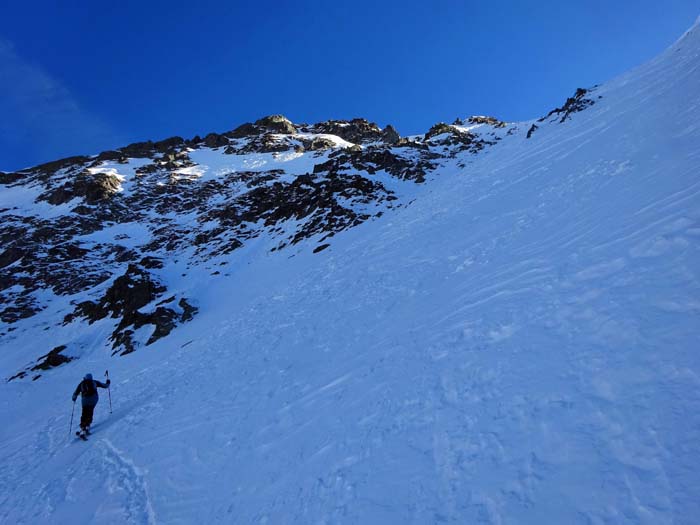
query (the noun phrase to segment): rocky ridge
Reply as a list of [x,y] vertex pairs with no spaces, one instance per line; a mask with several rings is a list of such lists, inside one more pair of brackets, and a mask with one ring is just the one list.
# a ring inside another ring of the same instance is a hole
[[[115,354],[126,354],[159,340],[197,313],[196,298],[180,294],[168,268],[172,261],[186,261],[186,268],[206,268],[215,276],[226,270],[230,255],[253,239],[267,238],[271,252],[302,244],[315,253],[328,249],[332,236],[409,203],[401,197],[401,188],[426,182],[448,164],[464,169],[471,158],[509,138],[526,138],[522,124],[509,124],[491,117],[474,117],[434,125],[423,135],[402,138],[392,126],[382,128],[364,119],[332,120],[311,125],[296,124],[280,115],[272,115],[223,133],[185,139],[179,137],[136,143],[97,155],[70,157],[13,173],[0,172],[0,214],[2,218],[0,261],[0,339],[18,338],[29,322],[41,314],[44,324],[60,331],[79,324],[108,323],[110,335],[103,343]],[[79,357],[86,344],[67,338],[33,362],[10,378],[39,377],[39,373]],[[578,90],[573,98],[538,121],[540,125],[564,123],[571,115],[595,103],[587,90]],[[530,138],[537,127],[533,122],[526,136]]]

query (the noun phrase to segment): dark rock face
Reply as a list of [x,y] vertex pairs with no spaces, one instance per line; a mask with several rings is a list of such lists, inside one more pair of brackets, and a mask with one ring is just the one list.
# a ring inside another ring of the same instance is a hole
[[88,301],[83,302],[78,305],[74,313],[66,318],[64,322],[70,322],[76,317],[84,317],[91,323],[109,316],[116,317],[126,314],[131,314],[149,303],[165,291],[164,287],[153,281],[148,273],[133,264],[129,264],[125,274],[117,278],[108,289],[99,303]]
[[42,310],[40,309],[33,299],[22,295],[13,305],[7,306],[4,310],[0,311],[0,320],[9,324],[31,317]]
[[147,158],[153,155],[154,147],[153,142],[148,141],[146,142],[141,142],[133,143],[127,146],[120,149],[119,151],[123,154],[128,157],[135,158]]
[[283,223],[292,219],[299,223],[297,230],[293,235],[281,241],[276,249],[295,244],[318,233],[326,238],[371,218],[371,214],[357,212],[347,205],[341,205],[338,201],[357,204],[388,203],[396,198],[380,184],[358,175],[340,175],[336,173],[302,175],[287,183],[277,181],[268,186],[269,174],[248,174],[248,184],[252,189],[234,200],[210,211],[202,219],[206,221],[217,221],[222,230],[202,241],[215,248],[215,254],[225,254],[239,247],[251,234],[248,225],[252,222],[263,221],[264,226],[273,232],[282,230]]
[[[34,365],[16,374],[7,380],[10,381],[26,377],[28,373],[35,372],[40,370],[45,371],[59,366],[66,363],[73,361],[73,357],[62,355],[62,352],[67,348],[66,345],[62,345],[56,347],[46,354],[40,357]],[[41,376],[36,374],[33,378],[35,380]]]
[[334,148],[336,144],[333,140],[327,138],[321,137],[315,137],[312,139],[300,139],[302,143],[304,151],[321,151],[328,150]]
[[292,150],[296,147],[296,143],[290,140],[286,137],[280,137],[280,135],[275,133],[264,133],[251,138],[243,147],[235,148],[232,147],[225,152],[231,154],[262,153],[284,152]]
[[181,313],[161,305],[175,301],[175,296],[158,304],[154,311],[147,313],[139,311],[164,294],[166,288],[155,280],[149,273],[133,264],[129,264],[125,274],[117,278],[107,290],[99,302],[85,301],[78,304],[73,312],[64,318],[64,324],[68,324],[79,318],[84,318],[91,324],[108,316],[121,319],[110,338],[113,343],[113,350],[117,353],[121,350],[121,355],[133,352],[137,348],[133,338],[135,331],[147,325],[153,325],[153,332],[147,342],[146,346],[169,334],[176,326],[178,322],[185,322],[191,320],[197,309],[189,305],[183,297],[180,301]]
[[115,176],[103,173],[98,173],[90,177],[78,178],[73,187],[73,191],[75,195],[83,197],[88,204],[94,204],[102,200],[106,200],[120,189],[120,181]]
[[531,127],[529,129],[527,133],[526,138],[529,139],[538,128],[538,126],[537,125],[533,123]]
[[150,256],[146,256],[139,261],[139,265],[144,268],[149,269],[159,269],[163,268],[163,263],[162,259]]
[[32,371],[43,370],[48,370],[50,369],[72,361],[74,358],[62,355],[61,353],[67,348],[64,344],[53,349],[48,353],[41,357],[36,365],[31,368]]
[[227,137],[236,139],[243,138],[254,135],[258,133],[258,128],[254,124],[250,123],[246,123],[225,134]]
[[157,151],[161,153],[169,153],[174,151],[184,146],[186,142],[183,138],[178,136],[176,136],[153,143],[153,148]]
[[117,151],[110,150],[102,152],[97,156],[96,161],[107,161],[126,162],[127,157],[124,153]]
[[10,185],[15,183],[19,181],[23,178],[23,175],[19,173],[0,172],[0,184],[6,185]]
[[382,140],[382,131],[376,124],[360,118],[356,118],[349,121],[343,120],[331,120],[313,125],[309,130],[314,133],[335,135],[351,143],[358,144],[380,141]]
[[205,146],[211,148],[216,148],[229,145],[229,141],[226,136],[214,133],[209,133],[211,134],[206,135],[203,141]]
[[199,309],[189,304],[185,298],[181,298],[179,302],[178,301],[178,306],[182,309],[182,313],[180,317],[180,322],[187,322],[193,319]]
[[58,261],[72,261],[79,260],[86,256],[89,252],[87,249],[82,248],[76,244],[72,243],[64,243],[62,244],[53,246],[48,250],[48,255]]
[[237,139],[256,136],[268,133],[279,134],[293,134],[297,133],[297,129],[287,118],[282,115],[272,115],[260,119],[254,123],[246,123],[225,134],[227,138]]
[[98,160],[121,160],[125,161],[128,158],[152,158],[158,154],[175,153],[187,145],[187,141],[180,137],[176,136],[155,142],[149,141],[133,143],[114,152],[103,152],[98,156]]
[[499,120],[494,117],[488,116],[472,116],[468,118],[467,122],[471,124],[486,124],[491,125],[497,128],[503,128],[508,125],[504,122]]
[[401,137],[394,127],[390,125],[387,125],[382,132],[382,139],[385,143],[394,145],[400,141]]
[[314,166],[314,173],[320,173],[324,172],[333,173],[346,172],[352,169],[366,172],[371,175],[383,170],[393,176],[403,180],[411,180],[418,183],[424,182],[426,173],[437,166],[432,162],[436,156],[428,152],[423,153],[418,159],[405,157],[388,148],[377,147],[364,150],[356,150],[349,153],[341,153],[324,163]]
[[[177,259],[186,260],[186,270],[205,267],[212,276],[222,273],[208,265],[262,235],[274,240],[267,249],[280,250],[311,240],[307,249],[318,253],[329,248],[332,237],[365,221],[374,220],[398,205],[396,195],[386,187],[387,177],[422,184],[441,161],[463,152],[474,153],[495,142],[482,133],[469,133],[440,122],[423,137],[404,138],[389,124],[383,129],[364,119],[332,120],[312,125],[294,124],[281,115],[271,115],[227,132],[186,139],[174,137],[155,142],[138,142],[91,157],[71,157],[14,173],[0,173],[0,185],[24,185],[38,196],[36,212],[9,205],[0,210],[0,324],[0,338],[28,326],[22,321],[47,308],[57,321],[90,325],[98,321],[110,325],[107,342],[116,354],[126,354],[157,341],[197,315],[197,308],[186,298],[169,292],[157,276]],[[195,151],[207,149],[221,156],[221,165],[204,177],[194,167]],[[56,348],[35,361],[32,366],[51,368],[72,358]],[[45,299],[47,290],[70,301],[72,310],[53,309]],[[469,123],[482,123],[497,128],[502,124],[491,117],[473,117]],[[297,155],[277,155],[286,152],[304,153],[304,159],[297,163]],[[62,206],[46,216],[47,206]],[[28,367],[22,374],[44,370]],[[251,155],[243,159],[225,156]]]
[[436,136],[444,134],[453,135],[462,133],[458,130],[457,130],[452,126],[442,122],[434,125],[428,130],[424,136],[424,140],[428,140]]
[[297,132],[295,126],[287,118],[282,115],[272,115],[262,118],[255,122],[255,125],[266,130],[274,133],[287,134],[293,134]]
[[34,170],[46,174],[51,175],[57,171],[67,168],[86,164],[91,160],[90,157],[80,156],[74,156],[46,163],[35,167]]
[[76,292],[93,286],[107,277],[104,267],[107,250],[88,255],[85,250],[72,241],[74,235],[89,233],[99,228],[99,224],[83,217],[70,215],[52,219],[45,219],[22,217],[11,214],[4,214],[0,237],[5,248],[2,254],[3,269],[0,273],[0,305],[6,306],[0,310],[0,319],[7,324],[33,315],[42,308],[33,297],[33,292],[40,289],[50,289],[59,295]]
[[461,130],[451,125],[443,123],[438,123],[431,127],[424,137],[425,142],[434,145],[443,146],[443,150],[449,156],[453,156],[457,153],[464,151],[468,151],[475,154],[486,146],[495,144],[495,141],[488,141],[478,137],[470,132]]
[[563,106],[550,111],[546,116],[538,120],[538,122],[542,122],[550,117],[555,116],[551,121],[559,119],[560,124],[564,122],[574,113],[582,111],[595,103],[595,101],[585,96],[591,91],[578,87],[573,97],[568,98]]
[[0,254],[0,269],[10,265],[19,260],[24,256],[24,252],[22,249],[13,246],[8,248],[1,253]]
[[42,219],[35,217],[22,217],[6,213],[2,218],[4,222],[0,235],[3,245],[7,246],[0,256],[0,262],[4,265],[0,277],[0,304],[8,306],[0,310],[0,318],[3,322],[10,323],[29,317],[41,309],[32,295],[36,290],[48,289],[59,295],[76,293],[96,285],[109,277],[108,267],[110,258],[116,258],[120,255],[113,251],[114,247],[109,245],[99,246],[90,251],[82,247],[73,240],[75,236],[89,234],[100,228],[99,222],[94,221],[90,215],[69,214],[53,219]]
[[40,200],[44,200],[53,205],[60,205],[68,202],[75,198],[83,198],[87,204],[95,204],[101,201],[108,199],[120,189],[120,182],[118,178],[112,175],[103,173],[92,174],[86,171],[80,174],[70,181],[57,188],[50,191],[40,197]]

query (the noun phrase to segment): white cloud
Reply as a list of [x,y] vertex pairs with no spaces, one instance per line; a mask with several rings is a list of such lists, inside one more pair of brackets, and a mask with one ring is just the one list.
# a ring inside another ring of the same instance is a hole
[[11,42],[0,38],[0,109],[0,169],[16,169],[66,156],[95,153],[102,149],[117,146],[116,134],[106,122],[82,108],[68,89],[39,66],[30,63],[18,55]]

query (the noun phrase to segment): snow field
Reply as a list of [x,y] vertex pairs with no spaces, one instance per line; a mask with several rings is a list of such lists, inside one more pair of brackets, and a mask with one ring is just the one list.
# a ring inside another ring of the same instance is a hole
[[[461,168],[459,159],[443,167],[411,204],[332,238],[331,247],[317,255],[306,249],[271,253],[252,244],[233,253],[225,276],[193,271],[186,285],[197,292],[201,314],[164,340],[122,359],[110,359],[101,347],[34,383],[18,382],[0,385],[0,522],[15,523],[472,523],[512,524],[571,523],[696,523],[700,516],[700,415],[700,360],[698,356],[700,299],[700,156],[699,151],[700,33],[698,26],[656,60],[593,91],[597,103],[563,124],[544,125],[528,140],[521,131]],[[107,367],[113,379],[114,414],[108,416],[106,394],[97,407],[95,433],[86,444],[67,438],[71,391],[85,371],[99,375]]]

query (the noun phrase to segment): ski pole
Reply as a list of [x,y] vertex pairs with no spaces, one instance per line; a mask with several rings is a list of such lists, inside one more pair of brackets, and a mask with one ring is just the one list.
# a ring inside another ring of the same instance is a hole
[[72,430],[72,424],[74,412],[75,404],[75,399],[73,402],[71,416],[69,432],[69,437],[71,436]]
[[[108,385],[108,392],[110,408],[110,414],[112,414],[112,410],[111,391],[111,386]],[[109,380],[109,376],[108,371],[107,369],[105,372],[106,379]]]

